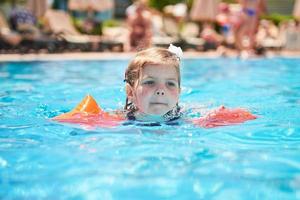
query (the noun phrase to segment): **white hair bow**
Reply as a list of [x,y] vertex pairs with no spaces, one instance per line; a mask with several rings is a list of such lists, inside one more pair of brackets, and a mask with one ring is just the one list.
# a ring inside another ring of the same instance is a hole
[[181,60],[183,56],[183,52],[181,48],[182,47],[176,47],[175,45],[171,44],[170,45],[168,48],[168,52],[169,51],[177,56],[179,60]]

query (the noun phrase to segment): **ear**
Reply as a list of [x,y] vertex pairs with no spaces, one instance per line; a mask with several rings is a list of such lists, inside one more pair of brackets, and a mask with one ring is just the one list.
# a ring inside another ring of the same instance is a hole
[[128,100],[132,102],[134,97],[134,91],[132,87],[132,86],[127,83],[126,84],[126,95],[128,99]]

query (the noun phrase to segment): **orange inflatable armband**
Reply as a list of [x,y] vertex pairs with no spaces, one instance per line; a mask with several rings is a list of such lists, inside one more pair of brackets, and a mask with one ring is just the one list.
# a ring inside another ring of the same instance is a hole
[[240,108],[229,109],[224,107],[225,106],[221,106],[221,107],[209,113],[205,116],[197,119],[192,120],[194,124],[198,125],[205,128],[214,128],[212,127],[231,125],[242,123],[249,120],[253,120],[257,118],[256,116],[252,114],[248,111],[244,109]]
[[73,110],[67,113],[62,114],[53,118],[55,120],[61,122],[74,123],[84,125],[94,126],[109,127],[118,125],[122,120],[123,122],[125,118],[123,117],[124,116],[111,114],[102,110],[98,105],[94,98],[90,95],[87,95]]

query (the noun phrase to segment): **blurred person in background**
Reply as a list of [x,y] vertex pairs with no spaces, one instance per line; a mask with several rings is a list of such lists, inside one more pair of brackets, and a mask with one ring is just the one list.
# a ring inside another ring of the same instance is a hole
[[206,23],[205,25],[204,23],[203,29],[200,35],[204,40],[205,41],[204,46],[204,51],[211,50],[216,50],[223,41],[224,39],[214,28],[212,24]]
[[33,39],[39,37],[40,33],[38,28],[37,27],[38,21],[37,19],[31,11],[26,8],[20,7],[22,8],[16,8],[16,7],[11,11],[10,15],[9,20],[11,26],[13,30],[18,32],[21,33],[24,38],[29,39]]
[[230,4],[224,3],[223,2],[219,4],[219,12],[217,16],[216,15],[216,20],[219,25],[221,28],[221,34],[223,35],[224,39],[224,43],[226,47],[234,48],[234,41],[235,43],[234,34],[237,26],[239,25],[240,21],[237,15],[236,16],[236,12],[233,12],[229,5]]
[[240,4],[242,9],[241,16],[241,22],[236,31],[236,35],[235,39],[237,49],[241,51],[241,54],[247,54],[247,56],[253,54],[254,50],[256,46],[256,34],[258,30],[260,16],[266,12],[266,1],[264,0],[238,0],[239,4]]
[[[0,12],[0,49],[2,49],[3,42],[6,43],[7,43],[11,46],[17,46],[22,40],[22,39],[21,35],[11,30],[6,20],[4,15]],[[5,44],[4,46],[6,46]]]
[[271,21],[265,20],[261,20],[260,23],[258,31],[256,35],[257,42],[260,43],[266,40],[270,40],[270,39],[274,40],[278,38],[279,36],[279,30],[275,24]]
[[261,53],[264,54],[266,53],[265,49],[270,49],[277,50],[281,49],[283,46],[283,36],[278,27],[272,21],[263,19],[263,20],[260,21],[260,25],[259,26],[258,31],[256,34],[256,38],[257,46],[262,48],[258,48],[257,48],[256,52],[258,55],[260,51],[259,50],[261,49]]
[[127,22],[129,29],[129,46],[130,51],[133,51],[147,48],[151,46],[152,31],[152,27],[151,16],[150,12],[148,11],[146,3],[142,1],[139,1],[134,4],[134,7],[130,7],[128,8],[132,10],[127,11]]
[[148,4],[148,0],[134,0],[132,4],[126,8],[125,15],[126,13],[126,19],[129,20],[133,17],[135,16],[137,7],[140,5],[138,4],[143,4],[144,6],[143,16],[144,15],[151,15],[151,12],[154,11],[147,6]]

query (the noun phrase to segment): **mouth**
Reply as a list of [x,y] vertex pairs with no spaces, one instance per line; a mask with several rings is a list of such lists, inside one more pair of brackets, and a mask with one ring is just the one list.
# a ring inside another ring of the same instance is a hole
[[167,106],[168,104],[167,103],[157,102],[151,102],[150,105],[154,105],[155,107],[155,105],[162,106]]

